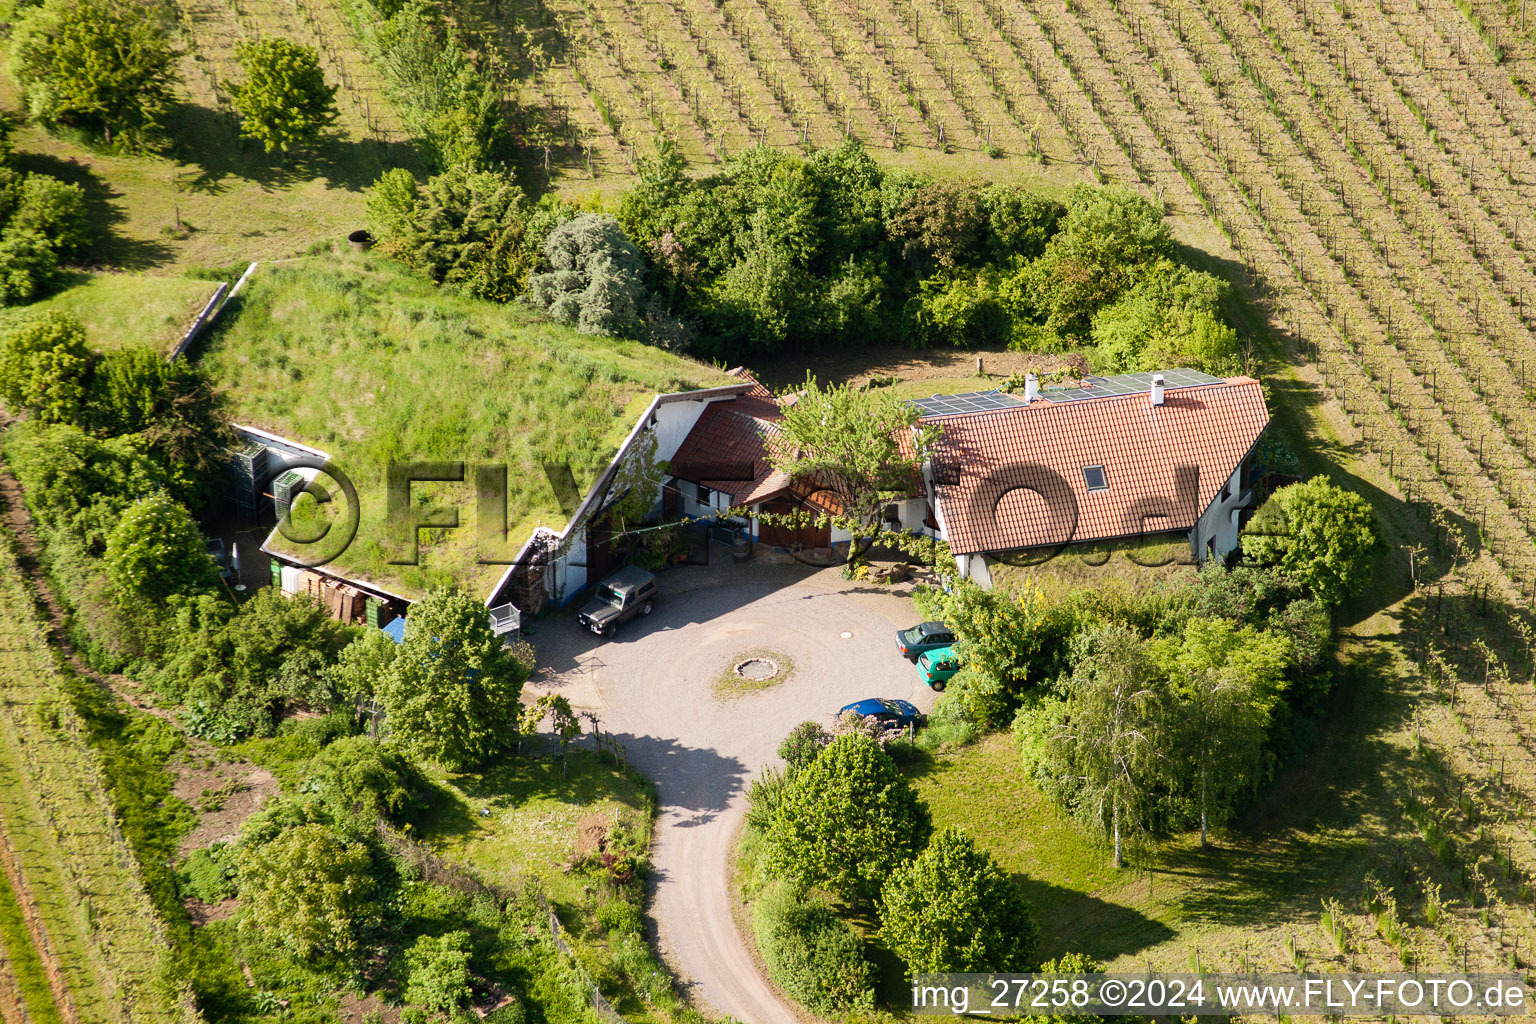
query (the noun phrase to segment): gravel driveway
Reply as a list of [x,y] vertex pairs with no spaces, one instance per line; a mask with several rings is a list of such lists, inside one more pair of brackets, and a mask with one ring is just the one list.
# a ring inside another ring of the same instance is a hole
[[[734,832],[744,812],[746,784],[766,765],[777,762],[776,747],[793,726],[809,718],[827,722],[839,707],[866,696],[903,697],[930,711],[934,697],[895,648],[894,630],[914,620],[907,589],[845,583],[836,572],[754,562],[741,565],[682,567],[660,575],[661,600],[652,616],[621,626],[616,639],[604,642],[582,630],[568,616],[545,621],[533,638],[543,667],[529,686],[536,692],[557,689],[579,708],[597,711],[604,729],[626,745],[631,760],[657,784],[660,804],[653,858],[651,910],[665,955],[698,1006],[752,1024],[796,1024],[798,1016],[759,974],[732,920],[726,884]],[[769,688],[729,699],[715,697],[715,683],[743,654],[760,649],[785,655],[794,663],[791,678]]]

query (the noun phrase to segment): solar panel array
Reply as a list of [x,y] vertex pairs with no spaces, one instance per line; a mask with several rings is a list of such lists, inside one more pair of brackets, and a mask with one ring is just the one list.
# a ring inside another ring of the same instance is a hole
[[912,401],[920,411],[921,415],[929,417],[955,415],[1013,408],[1024,404],[1022,400],[1006,392],[994,390],[950,395],[937,395]]
[[[1041,397],[1054,402],[1063,402],[1146,393],[1150,391],[1153,372],[1144,372],[1103,377],[1085,377],[1080,388],[1049,388],[1041,390]],[[1155,371],[1162,376],[1167,389],[1201,386],[1223,383],[1223,379],[1190,368]]]

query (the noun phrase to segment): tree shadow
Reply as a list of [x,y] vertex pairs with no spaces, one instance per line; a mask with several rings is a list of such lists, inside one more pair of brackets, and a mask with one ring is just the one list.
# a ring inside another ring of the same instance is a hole
[[686,746],[672,739],[612,732],[608,738],[622,746],[625,758],[655,784],[665,826],[691,828],[707,824],[724,812],[746,784],[748,767],[737,758],[725,756],[712,749]]
[[[47,175],[80,187],[84,197],[88,222],[96,227],[100,233],[89,249],[87,258],[104,265],[127,270],[143,270],[171,261],[175,255],[172,247],[163,242],[128,237],[114,227],[126,221],[127,216],[118,202],[125,194],[95,173],[89,166],[77,159],[36,152],[16,151],[15,158],[18,168],[24,172]],[[78,279],[70,279],[65,287],[82,283],[86,275],[78,275]]]
[[1028,902],[1041,929],[1038,953],[1042,961],[1056,958],[1067,952],[1081,952],[1105,961],[1134,954],[1173,938],[1176,933],[1168,925],[1130,907],[1104,900],[1092,894],[1066,888],[1020,873],[1011,873],[1011,877]]
[[1168,850],[1154,873],[1201,880],[1180,899],[1180,909],[1189,919],[1241,926],[1284,923],[1316,912],[1322,898],[1337,895],[1342,884],[1393,862],[1399,841],[1382,814],[1414,771],[1409,751],[1384,737],[1410,723],[1416,698],[1393,668],[1392,652],[1374,644],[1354,644],[1332,692],[1315,720],[1317,742],[1293,757],[1261,800],[1246,810],[1234,827],[1209,848],[1190,845]]
[[185,101],[177,105],[168,120],[174,125],[174,150],[189,170],[178,177],[178,186],[190,192],[217,196],[228,191],[233,180],[249,181],[268,189],[278,189],[320,178],[328,188],[359,192],[371,186],[386,169],[398,166],[420,173],[421,161],[414,143],[348,138],[332,130],[313,149],[290,155],[266,153],[259,142],[241,137],[238,119],[232,113]]

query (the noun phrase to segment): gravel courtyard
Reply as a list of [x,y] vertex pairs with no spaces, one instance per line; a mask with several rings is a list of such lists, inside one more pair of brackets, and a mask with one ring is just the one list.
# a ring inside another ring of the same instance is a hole
[[[696,1003],[749,1024],[793,1024],[799,1019],[759,974],[733,922],[726,888],[732,839],[744,811],[746,784],[766,765],[777,762],[776,747],[791,727],[808,718],[828,722],[839,707],[868,696],[906,698],[928,712],[935,698],[896,650],[894,631],[915,622],[907,586],[877,586],[843,581],[837,571],[753,561],[740,566],[718,557],[712,565],[677,568],[659,575],[661,600],[652,615],[621,626],[615,639],[600,641],[564,615],[543,622],[533,637],[542,667],[529,686],[534,694],[557,689],[579,709],[597,712],[604,730],[626,745],[630,759],[658,785],[660,809],[654,850],[651,908],[664,953]],[[747,655],[764,651],[782,656],[794,666],[787,680],[730,697],[716,692],[721,677]]]

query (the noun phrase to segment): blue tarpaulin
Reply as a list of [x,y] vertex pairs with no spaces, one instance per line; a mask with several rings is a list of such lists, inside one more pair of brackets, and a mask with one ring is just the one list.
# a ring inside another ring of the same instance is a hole
[[392,620],[382,628],[385,633],[391,636],[394,641],[398,644],[403,642],[407,622],[407,618],[403,616]]

